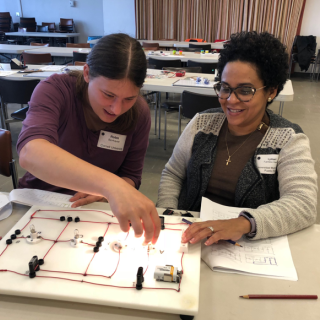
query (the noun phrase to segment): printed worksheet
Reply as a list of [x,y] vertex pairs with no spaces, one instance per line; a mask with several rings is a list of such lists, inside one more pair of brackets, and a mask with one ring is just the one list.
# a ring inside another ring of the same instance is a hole
[[[256,276],[268,277],[295,281],[299,280],[297,274],[292,258],[287,236],[272,238],[261,240],[249,240],[243,237],[236,242],[242,246],[240,247],[224,241],[208,246],[202,245],[202,258],[207,265],[214,271],[234,273]],[[246,208],[239,208],[223,206],[203,197],[202,202],[200,215],[201,221],[214,220],[225,220],[239,217],[238,214]]]
[[9,198],[11,202],[13,202],[31,206],[33,205],[44,206],[42,205],[64,208],[70,208],[73,203],[68,201],[72,196],[63,194],[35,189],[15,189],[10,192]]

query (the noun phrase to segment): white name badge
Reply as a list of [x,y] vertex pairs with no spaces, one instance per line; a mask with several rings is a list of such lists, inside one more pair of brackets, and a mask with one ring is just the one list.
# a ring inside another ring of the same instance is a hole
[[277,164],[279,155],[277,154],[270,154],[266,155],[257,155],[256,160],[256,164],[261,174],[274,174],[276,171]]
[[117,134],[101,130],[98,142],[98,147],[115,151],[123,151],[126,139],[126,135]]

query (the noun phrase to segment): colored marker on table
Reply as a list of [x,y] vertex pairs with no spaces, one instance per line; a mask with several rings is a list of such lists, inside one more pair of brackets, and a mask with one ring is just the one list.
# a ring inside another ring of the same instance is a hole
[[[243,247],[243,246],[236,242],[232,240],[223,240],[225,241],[236,246]],[[184,218],[181,220],[189,225],[190,225],[194,224],[190,221]]]

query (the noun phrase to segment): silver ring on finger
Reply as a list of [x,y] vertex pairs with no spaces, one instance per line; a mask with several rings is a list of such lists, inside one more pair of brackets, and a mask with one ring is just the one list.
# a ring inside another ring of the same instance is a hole
[[212,234],[214,233],[214,228],[210,226],[207,227],[211,230]]

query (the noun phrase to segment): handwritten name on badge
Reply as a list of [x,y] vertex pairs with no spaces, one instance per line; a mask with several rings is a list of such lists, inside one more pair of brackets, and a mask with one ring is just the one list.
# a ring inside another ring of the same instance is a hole
[[277,154],[270,154],[268,155],[257,155],[256,159],[256,163],[259,170],[261,174],[274,174],[276,171],[277,164],[279,155]]
[[115,151],[123,151],[126,139],[126,135],[117,134],[101,130],[98,142],[98,147]]

